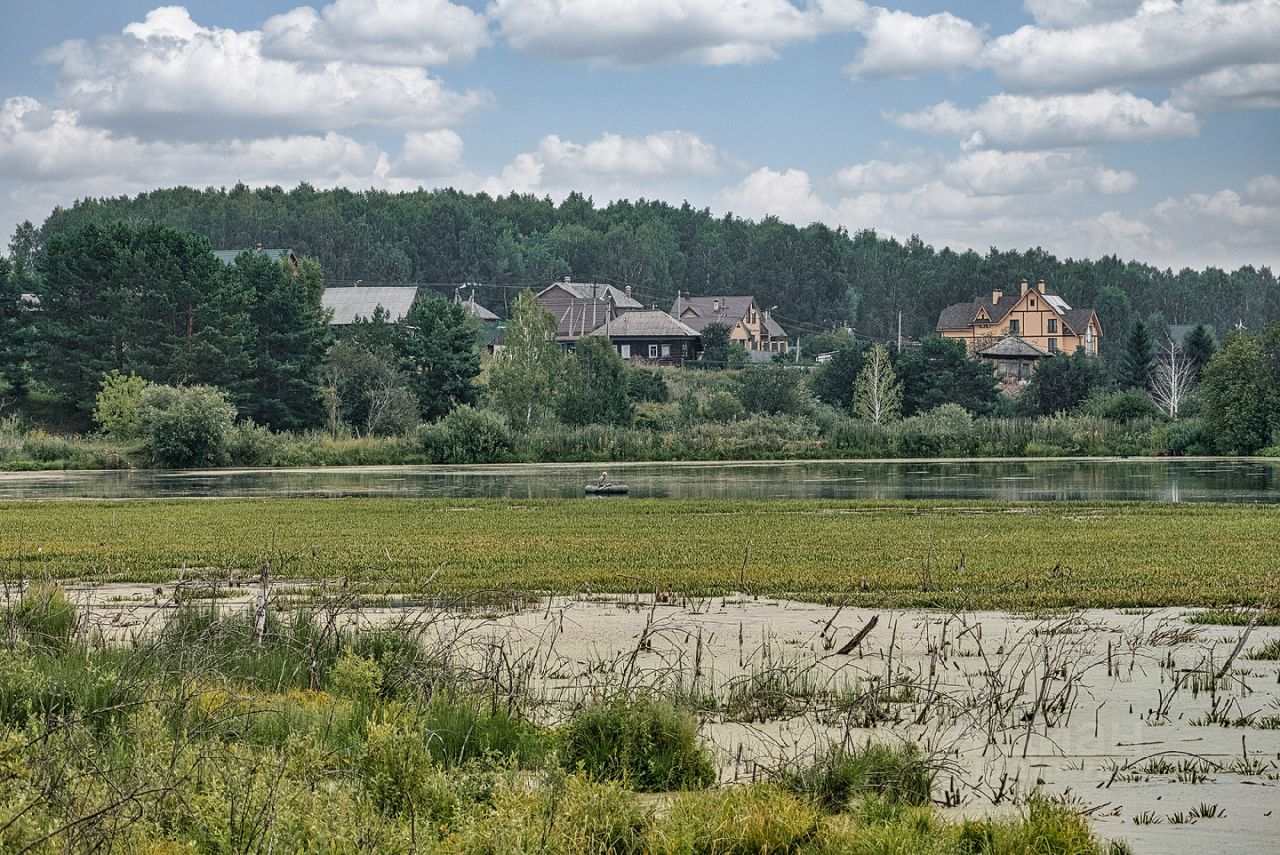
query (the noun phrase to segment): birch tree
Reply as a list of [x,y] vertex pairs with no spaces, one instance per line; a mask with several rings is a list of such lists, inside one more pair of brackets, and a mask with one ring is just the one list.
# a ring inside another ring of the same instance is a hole
[[496,354],[488,372],[488,388],[494,408],[506,415],[511,425],[518,429],[529,429],[549,413],[564,369],[563,351],[556,341],[557,324],[555,318],[540,305],[532,291],[525,290],[515,300],[510,319],[504,333],[505,348]]
[[879,343],[870,349],[865,358],[864,365],[855,385],[854,403],[857,414],[877,425],[882,425],[897,418],[901,414],[902,388],[892,366],[887,347]]
[[1171,419],[1176,420],[1182,406],[1195,387],[1198,367],[1181,346],[1170,339],[1162,349],[1155,362],[1152,372],[1150,391],[1151,398]]

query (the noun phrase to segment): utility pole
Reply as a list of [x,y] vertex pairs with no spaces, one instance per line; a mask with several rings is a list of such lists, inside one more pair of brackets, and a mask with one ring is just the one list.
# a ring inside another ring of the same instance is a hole
[[900,353],[902,349],[902,314],[899,310],[897,320],[897,351]]

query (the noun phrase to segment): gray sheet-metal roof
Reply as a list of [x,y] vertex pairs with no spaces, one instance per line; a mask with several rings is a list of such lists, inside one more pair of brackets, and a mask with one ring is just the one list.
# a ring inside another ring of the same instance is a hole
[[764,318],[764,326],[765,330],[771,338],[786,338],[787,334],[784,328],[770,315],[766,314]]
[[353,286],[325,288],[322,299],[324,307],[333,311],[332,326],[343,326],[353,324],[357,318],[370,319],[379,305],[386,309],[392,322],[400,321],[406,316],[416,300],[418,288],[409,286]]
[[462,304],[467,311],[479,320],[486,322],[498,321],[500,317],[480,304],[471,300],[463,300]]
[[570,294],[574,299],[588,301],[594,300],[605,301],[611,296],[614,305],[620,309],[630,310],[644,308],[642,303],[627,295],[625,291],[614,286],[601,283],[566,282],[562,281],[553,283],[539,292],[537,296],[541,296],[547,292],[558,287]]
[[1043,358],[1053,356],[1048,351],[1044,350],[1024,339],[1014,336],[1009,336],[1002,339],[994,345],[979,351],[979,356],[1001,358]]
[[266,256],[278,260],[293,256],[293,251],[289,249],[277,248],[243,248],[241,249],[222,249],[213,251],[213,255],[219,260],[228,265],[234,264],[236,258],[241,254],[247,252],[252,254]]
[[612,320],[606,325],[601,325],[589,334],[594,335],[609,335],[612,339],[625,338],[699,338],[699,332],[662,311],[654,310],[642,310],[624,313]]

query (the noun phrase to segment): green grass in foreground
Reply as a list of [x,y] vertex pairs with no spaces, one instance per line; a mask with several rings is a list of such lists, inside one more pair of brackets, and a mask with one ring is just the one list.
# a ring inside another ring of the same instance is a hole
[[1046,503],[627,500],[603,502],[491,500],[270,500],[0,503],[0,572],[11,578],[78,578],[88,580],[168,581],[187,571],[251,576],[269,561],[274,578],[383,580],[408,591],[441,566],[431,589],[451,593],[498,589],[569,592],[633,590],[637,576],[678,592],[718,594],[736,590],[749,544],[746,587],[755,594],[849,601],[854,604],[1026,608],[1053,606],[1253,605],[1276,599],[1280,560],[1269,546],[1280,527],[1280,506]]

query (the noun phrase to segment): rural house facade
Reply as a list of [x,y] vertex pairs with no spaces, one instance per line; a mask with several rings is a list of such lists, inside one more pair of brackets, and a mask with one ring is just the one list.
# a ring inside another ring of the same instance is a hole
[[556,318],[557,326],[556,340],[566,347],[606,323],[628,312],[641,310],[645,307],[632,297],[630,287],[623,289],[600,283],[576,283],[567,277],[562,281],[556,282],[535,295],[539,303]]
[[1092,308],[1074,309],[1041,280],[1033,288],[1023,279],[1016,293],[996,289],[969,302],[950,305],[940,313],[936,328],[943,337],[964,341],[968,352],[993,361],[1001,355],[991,351],[1005,339],[1012,338],[1030,346],[1031,349],[1006,345],[1000,353],[1026,360],[1044,358],[1033,355],[1033,350],[1048,356],[1060,353],[1071,354],[1081,347],[1088,355],[1097,355],[1103,331],[1096,312]]
[[714,323],[722,324],[730,329],[730,339],[741,344],[748,352],[776,353],[789,351],[790,347],[786,332],[771,315],[769,310],[762,310],[754,297],[745,295],[717,296],[677,296],[670,315],[700,333],[708,326]]
[[697,331],[660,310],[638,310],[625,313],[592,331],[591,335],[608,337],[616,352],[625,360],[680,366],[687,360],[696,359],[701,350],[701,337]]

